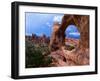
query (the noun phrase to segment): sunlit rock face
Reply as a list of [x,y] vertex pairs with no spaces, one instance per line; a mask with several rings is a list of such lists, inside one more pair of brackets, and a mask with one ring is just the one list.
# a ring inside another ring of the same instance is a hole
[[54,51],[60,48],[60,44],[58,34],[59,29],[60,25],[58,22],[54,22],[53,26],[52,33],[50,40],[50,47],[51,51]]
[[[66,13],[64,16],[63,15],[62,22],[61,22],[61,25],[58,25],[58,28],[56,29],[57,30],[52,32],[52,35],[50,40],[50,48],[53,49],[51,51],[55,52],[53,54],[55,53],[55,55],[58,55],[53,58],[55,59],[55,57],[57,57],[56,59],[58,59],[58,61],[57,61],[58,63],[55,63],[56,64],[56,66],[60,66],[60,64],[63,64],[65,66],[65,65],[68,65],[69,66],[69,65],[88,65],[89,64],[89,16],[88,15],[67,15]],[[70,51],[69,53],[68,51],[65,51],[65,49],[62,49],[62,47],[64,47],[65,44],[65,31],[68,26],[68,25],[73,24],[73,25],[76,25],[78,28],[80,33],[80,39],[79,39],[79,43],[76,49],[76,47],[74,51]],[[62,51],[62,54],[60,53],[59,54],[56,54],[56,51],[58,53],[57,50],[59,50]],[[61,59],[57,57],[59,55],[59,57],[62,56],[63,57],[63,59]],[[52,52],[51,55],[53,57]],[[57,27],[54,25],[54,27]],[[64,55],[62,56],[62,54]],[[64,60],[64,59],[66,59]],[[69,59],[71,59],[69,60]],[[59,63],[60,62],[60,63]]]

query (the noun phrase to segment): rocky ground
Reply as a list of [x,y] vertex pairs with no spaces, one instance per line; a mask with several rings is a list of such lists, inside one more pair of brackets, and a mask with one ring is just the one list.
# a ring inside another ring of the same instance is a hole
[[84,49],[86,50],[81,49],[77,49],[77,52],[76,49],[74,49],[70,51],[65,49],[64,45],[62,48],[61,46],[61,49],[53,52],[52,51],[50,55],[53,59],[52,66],[72,66],[85,65],[89,65],[89,49]]

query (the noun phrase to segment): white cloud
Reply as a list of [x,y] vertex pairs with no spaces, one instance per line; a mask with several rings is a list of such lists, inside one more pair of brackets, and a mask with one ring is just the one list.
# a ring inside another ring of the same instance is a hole
[[51,27],[51,24],[48,22],[45,24],[49,27]]
[[73,32],[68,34],[73,35],[78,35],[79,37],[80,33],[78,32]]
[[63,15],[61,16],[55,16],[53,20],[54,22],[58,22],[61,23]]

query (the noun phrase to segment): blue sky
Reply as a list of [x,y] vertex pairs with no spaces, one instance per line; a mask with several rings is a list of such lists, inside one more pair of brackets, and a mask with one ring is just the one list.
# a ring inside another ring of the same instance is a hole
[[[44,34],[47,36],[51,36],[52,29],[53,23],[53,22],[57,21],[57,22],[61,23],[62,18],[64,14],[53,14],[45,13],[47,14],[43,13],[28,13],[28,12],[25,14],[26,18],[26,31],[25,29],[26,33],[25,31],[26,35],[32,35],[32,33],[34,33],[39,36],[43,35]],[[70,37],[70,36],[73,37],[74,35],[79,37],[80,35],[78,31],[77,27],[74,26],[76,25],[68,25],[70,26],[66,29],[65,33],[68,34],[65,36]]]
[[66,37],[71,38],[79,39],[80,37],[80,33],[78,29],[75,25],[69,25],[66,30],[65,32],[66,36]]
[[42,13],[44,14],[40,13],[26,13],[26,35],[31,35],[32,33],[36,33],[34,34],[41,36],[39,35],[46,34],[48,36],[50,36],[51,35],[52,27],[54,21],[58,21],[60,23],[63,16],[63,14],[46,14]]

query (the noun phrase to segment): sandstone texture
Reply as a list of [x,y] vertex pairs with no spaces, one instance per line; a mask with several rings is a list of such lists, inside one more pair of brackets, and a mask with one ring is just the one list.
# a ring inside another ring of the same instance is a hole
[[[53,58],[53,61],[51,65],[56,66],[73,66],[77,65],[75,66],[82,65],[89,65],[89,16],[87,15],[71,15],[65,14],[63,17],[61,24],[55,23],[53,27],[54,27],[50,41],[50,45],[49,45],[51,52],[50,56]],[[65,31],[68,26],[69,25],[71,24],[75,25],[77,26],[80,33],[80,38],[79,40],[65,39]],[[74,45],[73,49],[69,50],[65,48],[67,48],[65,44],[65,42],[70,43],[72,43]]]

